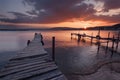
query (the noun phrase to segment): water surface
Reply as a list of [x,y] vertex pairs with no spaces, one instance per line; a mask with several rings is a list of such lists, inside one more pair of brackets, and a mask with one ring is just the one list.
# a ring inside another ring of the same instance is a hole
[[[72,40],[71,37],[71,33],[79,33],[83,34],[83,33],[91,35],[93,32],[93,36],[96,36],[98,33],[98,31],[88,31],[86,30],[82,31],[1,31],[0,34],[0,67],[2,67],[7,63],[10,58],[14,57],[17,53],[17,51],[24,49],[27,45],[27,40],[32,40],[35,32],[41,32],[44,38],[44,44],[45,42],[44,48],[49,52],[47,53],[51,55],[52,51],[51,52],[52,42],[52,37],[55,36],[56,40],[56,61],[60,68],[64,73],[71,73],[78,72],[78,73],[85,67],[87,67],[96,62],[97,62],[96,56],[97,54],[97,46],[95,45],[91,45],[89,42],[90,40],[89,39],[85,39],[88,41],[87,43],[83,42],[79,42],[78,44],[77,37],[75,36],[74,35]],[[113,35],[117,36],[118,31],[101,31],[101,37],[107,37],[109,32],[111,32],[110,38],[111,37],[113,37]],[[101,49],[101,52],[104,56],[104,49]],[[104,45],[106,45],[105,43]],[[77,79],[79,80],[79,78]]]

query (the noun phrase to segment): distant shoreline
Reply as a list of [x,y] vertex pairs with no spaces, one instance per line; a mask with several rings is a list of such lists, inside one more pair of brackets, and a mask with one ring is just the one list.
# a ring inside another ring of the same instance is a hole
[[89,27],[85,29],[84,28],[80,28],[66,27],[61,27],[47,28],[19,28],[21,27],[17,28],[14,28],[2,27],[1,26],[0,31],[49,31],[47,30],[52,31],[54,31],[65,30],[63,31],[68,30],[112,30],[113,31],[118,30],[116,31],[120,30],[120,24],[115,24],[117,25],[107,26],[101,26],[93,27]]
[[[66,30],[61,29],[53,30],[55,29],[51,30],[53,29],[8,29],[10,30],[6,29],[0,29],[0,31],[75,31],[80,30],[78,29],[64,29]],[[85,31],[90,30],[90,31],[94,30],[97,31],[95,30],[99,30],[99,29],[79,29],[82,30],[82,31],[85,30],[83,31],[87,30]],[[103,30],[101,29],[103,31],[120,31],[118,30],[113,30],[109,29],[107,30]]]
[[47,28],[6,28],[8,27],[4,28],[2,27],[1,26],[0,31],[49,31],[47,30],[51,31],[55,31],[64,30],[62,31],[71,30],[112,30],[113,31],[118,30],[116,31],[120,30],[120,24],[115,24],[117,25],[109,26],[103,26],[93,27],[89,27],[86,29],[82,28],[78,28],[66,27],[61,27]]

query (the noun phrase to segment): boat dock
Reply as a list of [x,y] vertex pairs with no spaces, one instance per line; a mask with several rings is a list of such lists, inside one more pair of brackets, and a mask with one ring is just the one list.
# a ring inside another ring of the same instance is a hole
[[95,39],[104,40],[114,41],[118,42],[116,41],[120,42],[119,36],[120,38],[120,33],[119,31],[118,36],[116,39],[114,35],[113,37],[115,38],[111,38],[109,37],[110,33],[108,34],[108,38],[99,37],[101,36],[99,34],[95,36],[94,37],[92,33],[92,35],[83,34],[75,33],[71,33],[71,37],[73,35],[78,36],[78,40],[79,39],[82,37],[86,37],[91,38],[91,40]]
[[10,60],[8,64],[7,65],[6,64],[4,68],[0,70],[0,80],[67,80],[66,78],[59,69],[58,67],[52,59],[51,61],[51,58],[48,53],[47,53],[43,47],[41,42],[42,38],[40,33],[35,33],[34,39],[33,40],[29,42],[27,47],[20,51],[19,51],[17,55],[11,59]]
[[[102,47],[100,46],[105,47],[105,52],[106,54],[109,49],[112,53],[111,56],[112,58],[114,51],[116,53],[120,53],[118,50],[120,39],[120,30],[117,35],[116,37],[114,34],[112,38],[110,38],[110,32],[108,33],[108,37],[105,38],[100,36],[100,31],[99,29],[98,35],[94,36],[93,37],[93,33],[90,35],[84,34],[86,33],[81,34],[77,33],[71,33],[71,40],[73,35],[78,37],[77,41],[78,40],[79,43],[82,37],[85,42],[84,38],[89,38],[91,44],[97,44],[98,46],[97,53],[99,53],[100,47]],[[109,46],[109,42],[113,43],[111,44],[113,45]],[[106,42],[106,46],[103,46],[102,43],[103,43],[105,44]],[[104,42],[102,41],[100,40],[104,40]],[[94,40],[95,40],[95,41],[94,42]]]

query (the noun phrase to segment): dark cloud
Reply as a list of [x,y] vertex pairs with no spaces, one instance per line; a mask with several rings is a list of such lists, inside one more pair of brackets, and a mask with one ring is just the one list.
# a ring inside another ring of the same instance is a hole
[[37,11],[36,10],[30,10],[32,11],[27,11],[25,12],[31,15],[38,15]]
[[[18,23],[46,23],[44,24],[49,23],[57,23],[62,22],[69,21],[73,19],[78,19],[82,21],[83,20],[87,21],[90,20],[98,20],[112,22],[119,22],[120,20],[119,20],[120,18],[119,17],[120,15],[109,16],[105,15],[107,16],[98,15],[100,16],[94,15],[96,12],[94,9],[94,5],[93,4],[89,4],[89,5],[81,2],[85,0],[25,0],[23,1],[24,5],[28,5],[33,6],[33,10],[29,11],[26,11],[26,14],[15,12],[8,12],[11,13],[17,17],[14,19],[1,19],[2,21]],[[120,0],[95,0],[97,1],[101,1],[105,3],[104,6],[106,11],[108,11],[110,9],[115,9],[120,8],[119,3],[120,5]]]
[[105,12],[106,11],[107,11],[111,9],[116,9],[120,8],[120,0],[97,0],[95,1],[100,1],[104,3]]
[[[34,14],[35,16],[36,12],[35,11],[39,12],[37,14],[38,18],[35,18],[39,20],[39,23],[55,23],[67,21],[74,18],[81,18],[81,19],[87,15],[90,15],[96,11],[93,10],[93,6],[91,5],[87,6],[89,5],[80,2],[84,1],[82,0],[25,0],[24,3],[26,3],[30,5],[34,6],[35,10],[33,10],[30,12],[28,13],[30,14]],[[45,12],[41,13],[42,8],[43,10],[44,8]],[[80,3],[81,3],[79,6],[75,5],[79,3]]]
[[29,16],[22,13],[16,12],[7,12],[9,13],[13,13],[11,14],[15,15],[16,18],[22,19],[29,18]]
[[[24,3],[26,3],[30,5],[34,6],[35,10],[32,11],[28,13],[32,14],[30,13],[35,14],[37,13],[34,11],[36,11],[40,14],[37,14],[39,22],[42,23],[55,23],[59,22],[66,21],[69,19],[73,18],[74,17],[80,17],[80,13],[81,11],[82,13],[83,9],[87,8],[86,6],[82,5],[82,11],[81,8],[77,8],[77,9],[73,7],[73,6],[79,2],[79,3],[83,0],[25,0]],[[43,13],[41,13],[42,8],[43,9],[46,11]]]
[[8,17],[2,14],[0,14],[0,18],[5,18]]
[[105,2],[105,7],[107,10],[110,9],[115,9],[120,8],[120,0],[104,0]]
[[[24,0],[23,2],[26,6],[26,4],[29,5],[33,6],[34,8],[33,10],[25,12],[28,13],[30,15],[32,16],[29,16],[21,13],[13,12],[9,12],[15,15],[16,17],[16,19],[13,19],[11,21],[13,20],[13,22],[26,22],[30,23],[28,22],[37,23],[57,23],[67,21],[74,18],[81,18],[81,19],[85,17],[86,16],[93,14],[95,12],[93,8],[93,5],[88,5],[84,3],[80,4],[79,6],[75,4],[81,3],[84,0]],[[34,17],[32,17],[32,19],[29,17],[33,16],[34,15]]]
[[120,15],[107,16],[103,15],[98,16],[94,15],[92,15],[87,17],[83,20],[86,21],[90,20],[93,21],[102,21],[110,23],[120,23]]
[[3,18],[0,19],[1,21],[14,23],[23,23],[30,22],[31,17],[22,13],[14,12],[7,12],[10,13],[14,15],[15,15],[15,19]]

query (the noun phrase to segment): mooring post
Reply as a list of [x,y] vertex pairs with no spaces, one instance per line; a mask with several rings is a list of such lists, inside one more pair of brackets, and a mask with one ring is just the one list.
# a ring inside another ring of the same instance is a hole
[[78,42],[80,42],[81,36],[82,35],[78,34]]
[[100,42],[98,42],[97,54],[99,53],[100,47]]
[[91,35],[91,46],[93,42],[93,32]]
[[105,54],[107,54],[108,46],[110,34],[110,31],[108,34],[107,44],[106,47]]
[[30,40],[27,41],[27,46],[29,46],[30,42]]
[[55,61],[55,37],[52,37],[52,60]]
[[72,35],[73,35],[71,32],[71,38],[72,40]]
[[120,38],[119,40],[120,36],[120,31],[119,31],[117,39],[116,48],[116,53],[118,48],[119,42]]
[[97,42],[100,43],[100,37],[101,39],[100,33],[100,29],[99,27],[98,35],[96,35]]
[[113,34],[112,46],[112,50],[111,57],[112,58],[114,51],[114,45],[115,39]]
[[100,34],[100,28],[97,36],[96,35],[98,47],[97,52],[98,55],[100,47],[101,42],[100,44],[100,37],[101,39]]
[[100,29],[99,27],[98,35],[100,35]]

